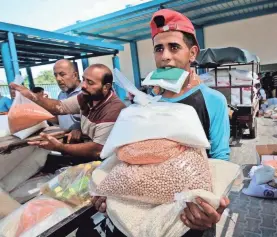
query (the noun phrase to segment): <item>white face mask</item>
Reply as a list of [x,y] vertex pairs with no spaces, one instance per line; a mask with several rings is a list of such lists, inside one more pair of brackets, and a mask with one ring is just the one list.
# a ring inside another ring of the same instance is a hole
[[159,68],[154,71],[150,72],[142,83],[143,86],[158,86],[166,90],[172,91],[172,92],[176,93],[180,93],[181,90],[187,78],[188,78],[189,72],[186,71],[182,69],[176,68]]

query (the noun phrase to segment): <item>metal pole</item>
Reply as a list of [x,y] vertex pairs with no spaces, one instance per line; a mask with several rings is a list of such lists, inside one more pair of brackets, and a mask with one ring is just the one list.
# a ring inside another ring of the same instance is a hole
[[[114,87],[119,98],[123,101],[124,101],[126,97],[126,93],[124,89],[117,85],[114,85]],[[119,57],[115,55],[112,59],[113,61],[113,67],[118,69],[119,71],[120,69],[120,64]]]
[[26,70],[28,77],[29,85],[30,89],[33,89],[35,86],[32,74],[32,71],[30,67],[27,67]]
[[3,63],[5,70],[6,77],[7,79],[7,83],[9,84],[14,81],[15,76],[12,63],[12,59],[11,56],[8,42],[5,42],[1,44],[1,51]]
[[[89,62],[88,58],[83,58],[81,59],[82,63],[83,71],[89,66]],[[85,56],[87,54],[81,54],[81,56]]]
[[131,55],[132,63],[134,78],[135,86],[138,88],[142,87],[141,86],[141,78],[139,62],[137,47],[137,43],[135,42],[131,42],[130,45]]
[[17,53],[16,48],[14,37],[13,33],[12,32],[8,32],[8,37],[10,52],[12,60],[13,68],[15,76],[16,75],[20,75],[19,68]]

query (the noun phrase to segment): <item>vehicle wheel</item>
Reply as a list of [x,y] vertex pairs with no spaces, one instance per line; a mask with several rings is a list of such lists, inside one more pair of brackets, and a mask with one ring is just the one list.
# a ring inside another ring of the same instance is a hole
[[257,137],[257,119],[255,116],[254,121],[252,125],[252,128],[249,128],[250,132],[250,138],[254,138],[253,139]]

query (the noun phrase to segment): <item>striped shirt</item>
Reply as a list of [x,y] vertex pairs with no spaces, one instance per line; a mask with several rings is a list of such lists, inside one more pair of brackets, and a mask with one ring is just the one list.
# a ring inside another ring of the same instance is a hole
[[81,117],[81,129],[83,134],[89,136],[93,142],[104,145],[110,133],[117,118],[121,111],[125,106],[123,102],[111,91],[106,97],[106,98],[99,103],[94,107],[92,101],[87,101],[86,96],[82,93],[77,95],[61,101],[62,105],[62,109],[65,113],[70,114],[75,114],[80,113]]

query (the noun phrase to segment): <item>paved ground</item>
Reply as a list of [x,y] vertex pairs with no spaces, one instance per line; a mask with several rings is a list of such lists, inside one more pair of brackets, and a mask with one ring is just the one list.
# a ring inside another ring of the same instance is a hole
[[[277,237],[277,201],[249,197],[241,193],[239,188],[238,188],[230,193],[231,206],[230,204],[228,211],[231,218],[226,215],[223,216],[221,221],[217,226],[217,237],[232,237],[230,236],[239,237]],[[277,144],[277,123],[270,119],[258,118],[258,135],[256,139],[243,139],[241,142],[241,146],[232,148],[231,155],[231,161],[238,164],[255,164],[257,160],[256,161],[255,145],[262,144]],[[247,187],[249,182],[245,180],[244,187]],[[245,170],[245,174],[246,176],[249,170]]]

